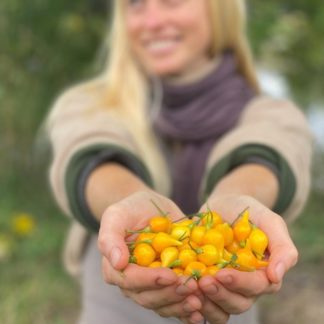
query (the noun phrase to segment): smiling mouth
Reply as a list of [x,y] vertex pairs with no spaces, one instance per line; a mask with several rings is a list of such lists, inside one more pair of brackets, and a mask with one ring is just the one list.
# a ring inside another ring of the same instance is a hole
[[152,55],[166,55],[172,53],[176,48],[178,44],[180,39],[178,38],[173,38],[171,39],[167,39],[150,41],[146,42],[145,47],[146,50]]

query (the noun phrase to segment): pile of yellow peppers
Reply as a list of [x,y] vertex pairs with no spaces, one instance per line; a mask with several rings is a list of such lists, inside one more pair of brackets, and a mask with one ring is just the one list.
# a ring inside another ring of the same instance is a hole
[[209,210],[195,215],[191,219],[187,218],[172,222],[168,214],[159,209],[159,214],[151,218],[147,227],[137,231],[127,231],[128,234],[138,233],[136,240],[128,243],[130,254],[129,262],[146,267],[166,267],[171,269],[179,275],[185,275],[197,280],[201,277],[207,275],[215,275],[221,268],[232,268],[243,271],[253,271],[268,265],[265,255],[268,245],[268,239],[266,234],[249,220],[249,208],[240,213],[232,224],[223,221],[222,217],[217,212]]

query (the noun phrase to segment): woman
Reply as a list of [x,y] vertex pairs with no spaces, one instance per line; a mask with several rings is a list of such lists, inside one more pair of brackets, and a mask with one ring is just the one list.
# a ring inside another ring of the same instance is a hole
[[[210,323],[256,323],[254,301],[258,296],[278,291],[284,275],[297,261],[297,251],[289,236],[285,222],[294,219],[300,212],[306,200],[309,187],[310,149],[311,138],[304,118],[300,111],[287,101],[278,101],[261,95],[245,32],[245,9],[243,0],[124,0],[114,2],[109,61],[105,72],[97,79],[77,86],[60,96],[49,117],[49,129],[54,151],[54,155],[50,176],[55,197],[66,214],[73,216],[84,226],[74,224],[67,242],[66,258],[68,269],[75,271],[82,253],[83,310],[80,323],[198,323],[205,319]],[[169,269],[144,269],[134,265],[128,265],[128,251],[125,242],[125,229],[142,228],[156,211],[151,202],[152,198],[175,218],[200,210],[206,210],[206,200],[210,209],[216,210],[228,221],[232,221],[240,211],[249,206],[252,220],[267,233],[270,243],[270,263],[266,270],[248,273],[227,269],[218,272],[215,277],[206,277],[197,282],[191,280],[184,286],[184,278],[179,278]]]

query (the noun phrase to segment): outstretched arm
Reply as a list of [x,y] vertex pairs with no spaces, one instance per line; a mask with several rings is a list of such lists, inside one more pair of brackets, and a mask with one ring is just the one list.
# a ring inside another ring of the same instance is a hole
[[[258,296],[279,290],[284,275],[297,261],[297,251],[290,237],[283,218],[270,210],[275,203],[279,190],[277,178],[269,168],[256,164],[245,164],[235,169],[223,178],[215,187],[208,200],[208,208],[215,210],[222,215],[225,220],[230,223],[234,221],[238,214],[247,207],[249,207],[251,221],[263,230],[269,238],[269,249],[270,253],[269,266],[264,270],[258,270],[254,272],[243,272],[232,269],[224,269],[218,272],[215,277],[204,277],[199,282],[199,286],[206,298],[201,312],[210,323],[226,323],[226,316],[220,312],[222,311],[226,314],[238,314],[244,312],[250,308]],[[207,206],[203,205],[201,210],[206,210]]]
[[[90,209],[100,223],[100,228],[98,240],[98,245],[103,257],[102,265],[104,278],[107,283],[119,286],[125,295],[131,298],[140,305],[153,310],[158,314],[165,317],[177,317],[186,322],[188,318],[203,319],[197,310],[201,308],[201,300],[193,293],[197,291],[197,282],[191,281],[185,284],[185,278],[179,278],[170,269],[154,268],[145,268],[132,264],[128,264],[129,255],[125,236],[126,230],[132,229],[134,230],[143,228],[147,225],[148,221],[157,211],[151,201],[153,200],[164,210],[170,213],[175,220],[184,216],[178,207],[170,200],[155,192],[130,171],[119,164],[107,163],[94,170],[88,180],[86,188],[87,201]],[[123,269],[123,274],[119,271]]]

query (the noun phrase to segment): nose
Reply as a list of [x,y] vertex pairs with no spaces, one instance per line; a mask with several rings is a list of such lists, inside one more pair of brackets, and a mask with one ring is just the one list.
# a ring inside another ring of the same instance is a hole
[[148,1],[142,17],[143,21],[143,25],[148,29],[157,29],[164,25],[167,20],[167,13],[165,9],[160,3],[159,5],[159,1]]

